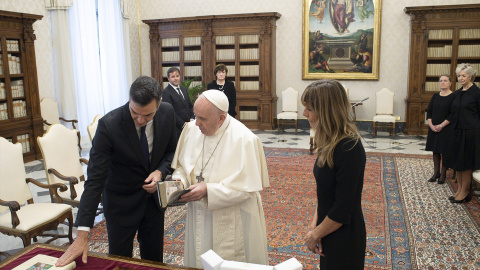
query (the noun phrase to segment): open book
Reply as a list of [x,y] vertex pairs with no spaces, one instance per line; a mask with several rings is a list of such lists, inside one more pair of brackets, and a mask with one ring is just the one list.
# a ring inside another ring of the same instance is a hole
[[178,206],[186,204],[186,202],[179,202],[180,197],[184,194],[190,191],[189,189],[184,189],[183,183],[181,181],[171,180],[167,177],[166,181],[161,182],[157,182],[157,188],[158,196],[160,203],[161,207],[164,208],[174,206]]
[[68,270],[75,269],[76,265],[75,261],[74,261],[67,265],[62,267],[56,267],[55,264],[57,262],[58,258],[46,255],[40,254],[38,254],[32,258],[12,269],[13,270],[41,270],[45,269],[54,270]]

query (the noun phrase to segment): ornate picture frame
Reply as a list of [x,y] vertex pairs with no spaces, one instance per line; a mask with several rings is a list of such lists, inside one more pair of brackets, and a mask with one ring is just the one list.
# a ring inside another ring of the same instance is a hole
[[381,0],[303,0],[303,39],[302,62],[303,72],[302,80],[313,80],[325,78],[336,79],[367,80],[379,80],[381,13]]

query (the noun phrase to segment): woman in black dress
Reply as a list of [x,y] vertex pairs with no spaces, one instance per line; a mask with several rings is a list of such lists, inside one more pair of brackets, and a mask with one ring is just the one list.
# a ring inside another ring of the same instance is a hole
[[317,208],[309,227],[310,230],[305,237],[305,242],[309,250],[320,255],[320,269],[324,270],[335,269],[364,269],[366,242],[366,231],[361,202],[366,157],[358,130],[353,121],[351,111],[351,107],[343,87],[339,82],[330,80],[321,80],[308,85],[302,96],[302,103],[305,107],[303,115],[307,117],[311,127],[315,130],[315,137],[317,156],[313,171],[317,185]]
[[435,182],[438,178],[438,184],[443,184],[445,183],[447,167],[443,166],[440,174],[440,162],[444,154],[450,129],[450,127],[447,122],[443,123],[449,114],[452,101],[454,96],[450,88],[452,83],[450,75],[442,75],[439,79],[440,92],[433,95],[429,104],[427,111],[427,119],[429,127],[425,151],[433,151],[434,171],[432,176],[427,182]]
[[214,70],[214,74],[216,79],[207,85],[208,90],[212,89],[216,89],[222,91],[228,97],[229,105],[228,114],[235,118],[236,114],[236,91],[233,82],[227,81],[226,79],[228,72],[228,68],[223,64],[218,64]]
[[470,190],[472,175],[473,171],[480,169],[480,88],[473,83],[475,78],[476,72],[475,68],[469,64],[460,64],[456,70],[457,78],[462,87],[455,92],[451,107],[450,114],[446,121],[450,122],[452,130],[448,140],[447,152],[445,154],[444,165],[455,170],[457,179],[458,187],[457,192],[449,198],[452,203],[462,203],[470,201],[472,197]]

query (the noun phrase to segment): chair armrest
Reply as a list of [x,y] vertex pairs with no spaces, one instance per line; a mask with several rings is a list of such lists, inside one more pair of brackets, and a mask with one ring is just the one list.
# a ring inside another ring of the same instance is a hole
[[75,124],[76,123],[78,123],[78,120],[74,119],[72,120],[68,120],[62,117],[59,117],[59,119],[65,122],[69,122],[72,123],[73,128],[76,129]]
[[71,197],[72,200],[76,198],[77,196],[77,194],[75,190],[74,185],[79,183],[77,182],[79,182],[77,178],[73,176],[65,176],[59,173],[59,172],[52,168],[51,168],[46,172],[53,174],[57,177],[62,180],[68,181],[70,183]]
[[18,217],[16,213],[16,211],[20,210],[20,206],[18,202],[16,201],[5,201],[0,199],[0,205],[4,206],[9,207],[10,213],[11,213],[12,225],[14,229],[20,224],[19,218]]
[[46,188],[49,189],[51,195],[52,193],[55,198],[57,203],[62,203],[63,201],[59,195],[57,189],[63,192],[67,190],[67,186],[64,184],[57,183],[53,184],[45,184],[41,183],[34,179],[30,178],[26,178],[26,182],[29,183],[31,183],[42,188]]
[[84,165],[88,165],[88,160],[84,158],[80,158],[80,162],[86,164]]
[[45,120],[42,120],[44,121],[42,122],[48,126],[49,126],[53,125]]

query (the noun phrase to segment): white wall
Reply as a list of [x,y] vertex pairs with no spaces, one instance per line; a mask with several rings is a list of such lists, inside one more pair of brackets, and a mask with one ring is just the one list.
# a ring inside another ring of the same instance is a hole
[[[155,19],[209,15],[232,14],[262,12],[278,12],[283,16],[277,21],[276,60],[276,77],[277,95],[279,99],[277,103],[277,111],[281,110],[281,91],[290,86],[296,89],[301,93],[312,81],[308,80],[302,80],[302,10],[303,0],[204,0],[200,1],[178,0],[141,0],[139,3],[140,19]],[[459,4],[470,4],[479,3],[479,0],[383,0],[382,7],[380,73],[380,79],[376,81],[356,81],[346,80],[340,81],[349,88],[349,95],[351,99],[362,99],[366,97],[371,98],[356,110],[357,120],[371,120],[375,112],[375,92],[386,86],[395,92],[394,114],[400,116],[401,120],[405,120],[405,100],[407,95],[410,27],[409,23],[410,17],[403,11],[406,6],[448,5]],[[140,28],[141,38],[141,58],[143,75],[151,75],[148,25],[142,24]],[[299,103],[300,116],[303,108]]]
[[44,0],[0,0],[0,10],[33,14],[44,16],[41,20],[35,22],[33,25],[34,32],[36,36],[36,40],[34,41],[36,58],[39,89],[39,93],[40,99],[47,97],[53,98],[54,92],[54,77],[52,64],[53,62],[52,41],[51,28],[50,14],[45,8]]

